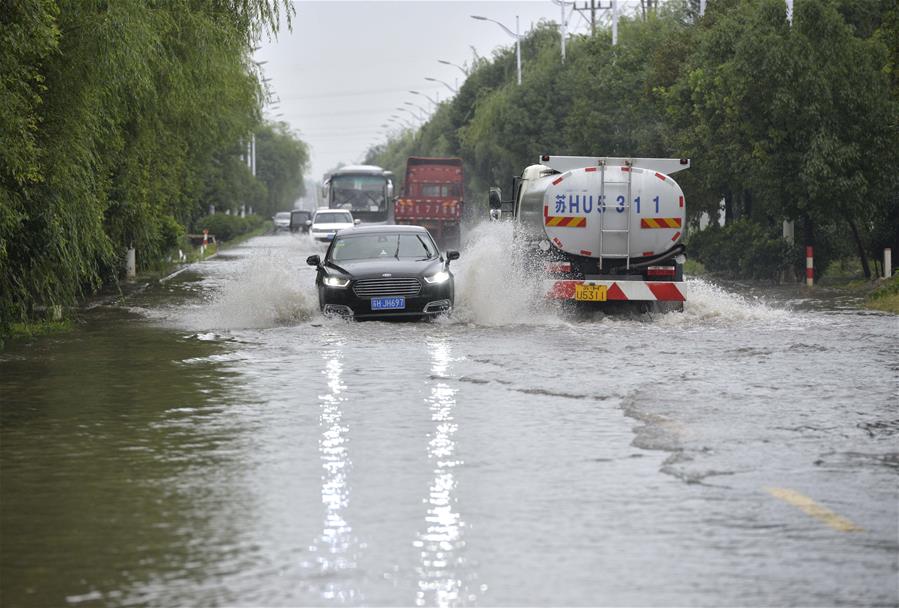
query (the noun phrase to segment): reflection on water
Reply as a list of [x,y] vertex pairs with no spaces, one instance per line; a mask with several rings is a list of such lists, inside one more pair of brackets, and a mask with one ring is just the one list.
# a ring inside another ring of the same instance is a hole
[[321,480],[321,497],[325,511],[322,531],[310,548],[316,555],[317,576],[321,582],[317,589],[323,599],[355,602],[363,599],[356,589],[354,572],[357,566],[356,551],[359,545],[353,534],[352,526],[345,518],[350,492],[348,477],[352,467],[352,462],[348,455],[349,428],[344,424],[342,406],[346,401],[346,386],[343,382],[343,344],[337,343],[334,348],[323,352],[324,366],[323,372],[327,378],[328,393],[320,396],[320,429],[319,449],[323,470]]
[[450,350],[446,342],[439,342],[429,347],[432,362],[431,375],[434,380],[428,400],[433,424],[433,435],[428,444],[428,457],[434,468],[427,501],[426,525],[424,532],[418,532],[414,546],[420,550],[420,564],[417,569],[419,578],[415,605],[422,606],[427,605],[446,606],[473,602],[477,596],[469,594],[463,575],[465,567],[463,531],[465,524],[460,513],[455,509],[457,501],[455,494],[457,482],[454,475],[454,468],[464,463],[456,458],[454,436],[458,428],[454,418],[456,391],[445,382],[451,358]]
[[[154,327],[119,306],[88,310],[70,333],[11,344],[0,355],[0,606],[280,606],[349,604],[392,605],[571,605],[868,604],[897,606],[896,363],[896,317],[842,311],[827,301],[792,314],[754,300],[745,290],[691,280],[686,312],[643,319],[605,317],[590,322],[556,319],[490,296],[506,284],[483,251],[467,251],[457,271],[459,315],[449,323],[402,325],[331,321],[279,313],[305,308],[290,293],[302,289],[316,303],[312,274],[286,234],[243,247],[244,258],[268,256],[262,243],[285,253],[254,262],[218,257],[160,287],[148,287],[139,303],[183,331]],[[761,489],[774,486],[794,489],[864,528],[862,533],[840,534]],[[291,281],[264,291],[261,279]],[[817,298],[813,291],[778,297]],[[481,242],[498,251],[499,238]]]

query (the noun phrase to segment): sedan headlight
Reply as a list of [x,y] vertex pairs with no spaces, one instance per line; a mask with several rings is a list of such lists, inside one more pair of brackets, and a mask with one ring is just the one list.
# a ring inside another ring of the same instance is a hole
[[427,283],[432,284],[440,284],[446,282],[450,277],[449,272],[445,271],[440,271],[435,274],[430,276],[425,276],[424,279]]
[[326,276],[323,281],[325,285],[330,287],[345,288],[351,280],[333,276]]

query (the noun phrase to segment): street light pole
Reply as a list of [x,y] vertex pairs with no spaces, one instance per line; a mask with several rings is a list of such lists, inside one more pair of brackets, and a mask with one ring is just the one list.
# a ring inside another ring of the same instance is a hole
[[417,108],[421,111],[423,117],[426,117],[422,120],[426,120],[427,114],[428,116],[428,112],[426,109],[419,105],[412,102],[407,101],[403,104],[408,105]]
[[442,84],[448,88],[453,94],[457,93],[457,90],[455,89],[449,84],[444,81],[435,78],[429,77],[425,77],[425,81],[437,82]]
[[465,68],[459,65],[445,60],[439,59],[438,58],[437,62],[445,65],[449,65],[458,68],[466,77],[469,75],[469,71],[465,69]]
[[421,92],[414,90],[410,90],[409,93],[420,95],[424,97],[435,106],[439,106],[439,102],[434,100],[429,96]]
[[520,87],[522,81],[521,68],[521,56],[520,41],[521,37],[519,33],[519,17],[520,16],[516,15],[516,30],[515,34],[516,44],[517,68],[517,83]]
[[397,115],[393,115],[387,120],[392,120],[400,125],[406,128],[414,130],[415,126],[408,121],[401,117]]
[[400,107],[395,108],[400,111],[404,111],[411,115],[415,120],[421,120],[421,118],[415,115],[417,114],[414,111],[404,107],[400,106]]
[[520,44],[521,36],[519,32],[519,16],[516,14],[516,30],[513,32],[503,24],[498,21],[483,16],[475,15],[471,15],[471,18],[484,21],[489,21],[498,25],[516,41],[516,52],[517,74],[517,83],[520,87],[522,81],[521,70],[521,55]]
[[[561,15],[560,20],[561,46],[561,60],[564,65],[566,57],[566,47],[567,29],[568,21],[575,8],[576,4],[575,2],[568,2],[564,0],[553,0],[551,1],[561,7],[560,8]],[[572,5],[572,9],[568,16],[565,15],[565,6],[568,4]]]

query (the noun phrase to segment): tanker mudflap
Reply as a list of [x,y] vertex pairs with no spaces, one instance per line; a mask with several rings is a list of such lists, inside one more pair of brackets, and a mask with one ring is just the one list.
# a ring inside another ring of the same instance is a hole
[[648,302],[657,301],[684,302],[685,298],[682,288],[683,283],[679,282],[647,281],[635,281],[631,280],[615,281],[602,280],[596,281],[572,280],[546,280],[545,284],[546,290],[546,298],[557,300],[590,301],[594,302],[617,301],[644,301]]

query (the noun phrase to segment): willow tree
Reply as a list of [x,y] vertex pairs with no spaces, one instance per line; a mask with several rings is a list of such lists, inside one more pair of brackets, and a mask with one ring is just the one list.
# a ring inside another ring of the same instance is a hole
[[210,168],[258,123],[261,92],[250,54],[258,36],[277,30],[280,14],[291,15],[290,3],[273,0],[184,0],[107,2],[99,0],[25,0],[0,4],[0,210],[0,332],[13,320],[28,318],[37,306],[74,303],[79,296],[118,274],[122,254],[129,245],[137,248],[141,260],[158,258],[173,229],[198,214]]

